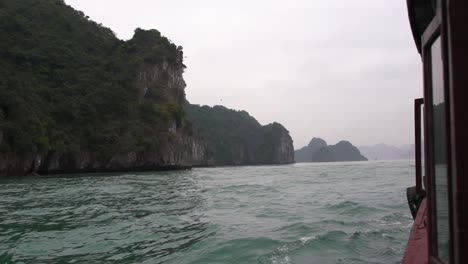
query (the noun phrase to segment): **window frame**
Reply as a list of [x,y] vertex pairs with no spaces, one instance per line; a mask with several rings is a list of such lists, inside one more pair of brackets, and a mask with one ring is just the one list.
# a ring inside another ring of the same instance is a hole
[[450,97],[448,76],[449,76],[447,59],[448,55],[447,48],[447,41],[446,26],[444,22],[445,9],[442,0],[438,0],[436,6],[435,15],[431,22],[421,37],[424,80],[425,113],[423,117],[424,121],[424,133],[425,175],[427,179],[428,187],[427,193],[428,201],[428,221],[429,263],[440,264],[447,264],[438,258],[437,231],[436,221],[435,194],[434,150],[433,111],[432,63],[431,48],[433,43],[440,37],[441,45],[441,52],[443,59],[443,75],[445,110],[445,129],[447,140],[446,154],[447,158],[448,209],[449,213],[449,263],[453,263],[453,234],[452,187],[451,174],[452,176],[451,151],[450,110]]
[[421,122],[424,122],[424,114],[422,108],[424,105],[424,98],[415,99],[414,105],[415,123],[415,148],[416,182],[416,193],[423,198],[426,194],[425,189],[423,189],[423,173],[425,173],[424,169],[422,166],[422,161],[425,159],[424,154],[421,150],[423,145],[422,139],[425,139],[425,135],[422,134],[426,132],[423,128],[426,126]]

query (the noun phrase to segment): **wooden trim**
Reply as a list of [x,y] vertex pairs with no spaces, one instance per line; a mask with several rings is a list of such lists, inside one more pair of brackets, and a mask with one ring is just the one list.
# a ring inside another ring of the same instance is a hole
[[437,237],[434,237],[435,228],[435,224],[433,220],[435,215],[434,184],[435,184],[432,171],[433,151],[433,145],[431,141],[433,137],[433,131],[429,128],[433,127],[432,112],[432,89],[431,62],[431,56],[429,43],[424,43],[422,48],[424,92],[425,106],[425,114],[424,118],[425,124],[424,135],[425,169],[425,174],[427,181],[427,185],[428,189],[426,190],[427,198],[427,206],[428,238],[429,256],[433,255],[437,248],[433,248],[437,243]]
[[427,44],[433,42],[436,37],[440,34],[442,19],[442,15],[440,9],[439,9],[431,22],[426,29],[421,38],[422,46],[422,50],[424,54],[424,49],[426,48]]
[[468,256],[468,214],[468,168],[466,164],[468,164],[468,140],[466,136],[468,133],[468,116],[466,110],[467,106],[465,101],[468,96],[467,86],[468,84],[468,52],[466,48],[468,45],[468,30],[465,28],[468,23],[468,2],[465,0],[451,0],[444,4],[445,12],[446,10],[445,24],[447,35],[447,45],[448,55],[447,59],[448,71],[448,77],[450,96],[450,110],[451,120],[450,124],[451,132],[451,145],[453,146],[451,150],[452,162],[452,191],[451,195],[453,214],[453,263],[458,264],[466,263]]

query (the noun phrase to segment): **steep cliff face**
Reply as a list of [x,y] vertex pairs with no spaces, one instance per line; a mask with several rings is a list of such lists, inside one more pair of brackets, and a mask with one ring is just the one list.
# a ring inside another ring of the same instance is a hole
[[[183,168],[195,166],[293,163],[292,142],[286,129],[277,123],[264,127],[243,111],[240,120],[236,114],[231,116],[240,121],[242,125],[230,124],[237,128],[248,127],[244,130],[231,129],[236,132],[231,134],[222,129],[216,140],[210,137],[212,130],[206,134],[197,132],[212,128],[201,123],[187,121],[184,107],[186,103],[182,46],[177,46],[156,30],[136,29],[133,38],[127,41],[118,40],[112,31],[92,21],[82,13],[73,9],[60,0],[3,0],[0,4],[0,35],[9,37],[0,40],[0,149],[0,176],[81,172],[131,171]],[[232,120],[222,114],[211,116],[223,124]]]
[[236,111],[220,106],[213,107],[193,105],[187,105],[186,108],[188,119],[192,124],[195,132],[200,135],[206,144],[206,154],[205,158],[210,160],[210,164],[219,166],[226,165],[243,165],[266,164],[286,164],[294,162],[294,157],[293,142],[288,132],[281,124],[275,123],[266,126],[262,126],[252,117],[246,111]]
[[158,95],[168,101],[172,101],[182,105],[185,99],[185,92],[184,90],[186,86],[183,76],[183,68],[178,65],[171,65],[165,61],[161,64],[149,65],[141,65],[137,73],[137,78],[136,87],[138,91],[139,99],[142,100],[154,91],[150,89],[156,90],[157,88]]
[[368,159],[361,155],[358,149],[354,146],[348,141],[341,141],[334,145],[328,146],[326,142],[319,138],[313,138],[310,143],[306,146],[300,149],[295,151],[295,158],[296,162],[328,162],[351,161],[365,161]]
[[265,140],[261,146],[263,148],[268,150],[263,153],[268,158],[266,163],[277,164],[285,164],[294,163],[294,152],[293,141],[289,134],[289,131],[284,128],[281,124],[277,123],[273,123],[263,127],[264,133],[265,134],[261,137]]
[[[149,122],[142,124],[143,133],[139,134],[147,139],[139,143],[148,145],[141,148],[133,146],[126,146],[126,140],[136,136],[128,129],[121,130],[120,139],[124,143],[111,149],[106,149],[103,154],[95,149],[80,145],[76,151],[61,151],[52,148],[45,153],[34,151],[23,153],[1,153],[0,158],[0,175],[21,175],[38,173],[43,174],[79,172],[96,172],[137,170],[154,170],[191,167],[194,161],[204,165],[210,165],[210,159],[205,157],[206,148],[205,143],[193,137],[191,129],[186,127],[184,119],[177,119],[177,113],[169,113],[168,119],[161,123],[152,124]],[[140,95],[141,87],[145,87],[146,92],[137,98],[139,102],[135,107],[139,107],[150,102],[153,107],[164,107],[165,102],[170,102],[172,107],[177,108],[185,99],[184,93],[185,83],[182,77],[183,69],[179,66],[169,65],[165,62],[160,65],[141,65],[137,74],[136,88]],[[157,100],[150,95],[156,92],[160,93]],[[157,140],[157,146],[151,146],[158,137],[164,140]],[[151,112],[141,114],[142,116],[155,114]]]
[[191,166],[194,159],[210,161],[204,157],[205,144],[194,136],[184,117],[185,90],[183,55],[182,48],[175,45],[157,31],[137,29],[133,38],[126,42],[116,38],[111,30],[103,27],[90,20],[82,13],[73,9],[60,0],[21,1],[6,0],[0,5],[1,21],[0,34],[8,37],[7,41],[0,42],[0,152],[0,176],[42,173],[57,173],[99,171],[146,170],[187,167]]

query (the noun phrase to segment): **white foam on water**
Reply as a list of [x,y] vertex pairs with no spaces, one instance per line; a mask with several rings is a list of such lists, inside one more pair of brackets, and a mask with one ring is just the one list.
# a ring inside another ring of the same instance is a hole
[[317,237],[313,236],[311,237],[304,237],[300,238],[300,241],[304,244],[311,240],[315,239]]
[[291,260],[289,256],[285,255],[287,256],[284,256],[284,257],[280,259],[276,259],[276,257],[272,259],[271,258],[272,264],[291,264]]

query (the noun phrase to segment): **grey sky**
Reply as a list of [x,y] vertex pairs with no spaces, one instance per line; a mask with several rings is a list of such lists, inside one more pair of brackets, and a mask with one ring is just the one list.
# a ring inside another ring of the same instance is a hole
[[122,40],[131,38],[136,27],[157,29],[175,43],[184,47],[185,63],[188,67],[185,75],[187,99],[192,103],[212,105],[221,104],[230,108],[246,110],[264,125],[276,121],[281,123],[290,131],[296,149],[305,145],[313,137],[322,137],[331,145],[344,138],[357,145],[372,144],[382,142],[399,145],[413,142],[413,99],[422,96],[422,83],[420,59],[413,42],[407,16],[405,0],[239,0],[135,0],[131,1],[115,0],[65,0],[73,7],[86,13],[92,19],[112,29]]

